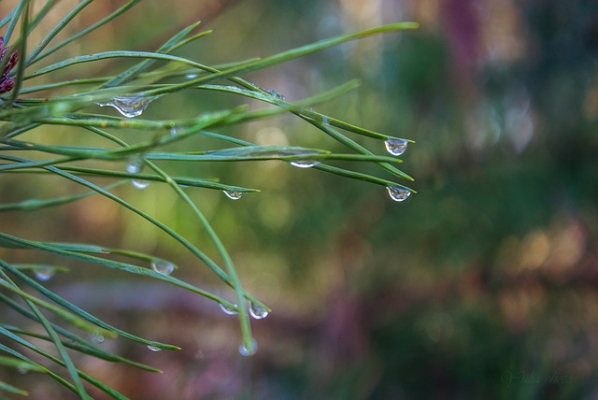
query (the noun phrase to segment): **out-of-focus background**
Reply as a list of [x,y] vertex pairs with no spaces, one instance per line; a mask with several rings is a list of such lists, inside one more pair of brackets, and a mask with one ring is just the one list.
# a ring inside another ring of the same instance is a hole
[[[415,140],[403,157],[402,169],[417,179],[411,186],[419,192],[403,203],[391,202],[384,188],[275,162],[177,166],[182,175],[220,177],[223,182],[260,188],[262,192],[233,202],[216,192],[197,190],[191,194],[227,245],[249,290],[274,310],[266,319],[252,323],[260,351],[251,359],[238,356],[239,330],[236,318],[223,314],[215,304],[175,288],[66,261],[72,273],[59,274],[47,283],[55,291],[120,328],[183,347],[182,352],[152,352],[121,339],[104,341],[105,348],[163,369],[164,374],[153,374],[88,358],[79,359],[81,367],[134,399],[370,399],[453,398],[564,399],[597,397],[598,311],[598,135],[598,8],[593,1],[566,0],[310,0],[146,1],[113,23],[64,50],[63,56],[115,49],[152,50],[185,25],[201,18],[214,33],[177,53],[209,65],[263,56],[325,38],[397,21],[418,21],[420,30],[385,35],[347,44],[245,77],[261,87],[273,89],[294,101],[355,78],[363,80],[361,88],[316,109],[374,130]],[[44,212],[2,214],[2,230],[25,237],[59,241],[71,240],[136,249],[172,259],[180,266],[176,274],[197,285],[226,295],[226,289],[185,251],[133,215],[97,196]],[[342,149],[302,121],[286,116],[244,125],[226,133],[262,144],[316,145]],[[208,240],[184,206],[165,188],[153,183],[148,189],[120,188],[121,194],[200,244]],[[235,98],[196,93],[154,102],[144,117],[185,117],[234,104]],[[0,180],[3,202],[13,198],[55,196],[77,190],[48,179],[24,186],[15,178]],[[54,399],[65,395],[62,389],[32,373],[12,378],[30,389],[32,399]],[[71,25],[72,33],[91,23],[123,2],[102,0]],[[11,260],[65,261],[14,250]],[[383,155],[383,142],[354,138]],[[75,132],[53,132],[58,141],[78,140]],[[119,67],[102,63],[84,72]],[[70,10],[74,1],[62,1],[60,6]]]

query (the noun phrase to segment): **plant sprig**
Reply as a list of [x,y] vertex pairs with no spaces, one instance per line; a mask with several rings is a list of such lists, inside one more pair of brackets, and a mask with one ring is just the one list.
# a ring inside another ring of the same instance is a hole
[[[42,242],[0,231],[0,247],[24,249],[52,254],[75,261],[168,283],[209,299],[238,314],[242,339],[241,352],[248,356],[256,352],[250,324],[250,307],[271,310],[243,287],[231,255],[208,219],[187,193],[186,187],[225,191],[233,199],[260,189],[222,183],[217,180],[178,175],[173,165],[177,163],[248,162],[279,161],[399,190],[398,202],[403,200],[414,190],[393,181],[397,179],[414,180],[395,166],[402,162],[398,157],[378,154],[344,133],[379,141],[403,140],[405,145],[412,141],[373,131],[316,111],[312,107],[331,100],[357,87],[359,82],[353,81],[299,101],[287,101],[278,93],[264,89],[243,78],[244,74],[276,65],[350,41],[374,35],[418,28],[413,22],[397,23],[323,40],[269,56],[212,66],[174,54],[179,49],[209,35],[211,31],[197,31],[199,22],[184,27],[153,52],[116,50],[71,57],[40,67],[38,63],[130,10],[140,0],[130,0],[113,12],[89,26],[55,43],[61,32],[94,1],[82,0],[48,31],[41,35],[41,41],[31,49],[27,48],[29,36],[40,29],[41,23],[53,10],[57,0],[49,0],[32,16],[31,0],[20,0],[13,10],[0,21],[0,27],[5,27],[5,43],[11,45],[0,61],[0,71],[4,71],[9,56],[18,51],[18,62],[10,74],[15,86],[0,96],[0,174],[17,174],[25,180],[37,175],[50,176],[79,185],[83,191],[63,196],[0,203],[0,212],[14,211],[31,212],[72,203],[91,196],[100,196],[135,214],[172,238],[234,291],[235,303],[192,284],[154,270],[148,264],[167,261],[152,255],[126,249],[108,248],[98,244]],[[0,322],[0,335],[67,370],[69,379],[25,356],[15,348],[0,344],[0,366],[25,368],[45,374],[83,398],[88,398],[83,379],[116,399],[126,397],[77,368],[66,348],[114,362],[122,362],[150,371],[158,371],[110,353],[71,332],[63,324],[108,336],[118,336],[159,349],[174,349],[178,347],[143,338],[110,325],[61,297],[27,274],[42,265],[22,265],[0,259],[0,302],[44,328],[44,334]],[[218,260],[169,226],[112,191],[130,180],[158,182],[176,195],[207,234]],[[311,147],[260,145],[218,132],[221,128],[234,126],[280,114],[293,114],[343,145],[347,153]],[[183,91],[222,92],[239,99],[260,101],[266,106],[257,110],[245,105],[197,114],[196,118],[147,119],[139,117],[150,102]],[[49,126],[67,127],[106,141],[105,146],[91,147],[71,143],[51,144],[22,136],[36,129]],[[85,63],[139,59],[135,65],[118,73],[101,76],[85,76]],[[198,136],[216,138],[221,145],[210,149],[174,151],[169,146]],[[339,161],[358,167],[364,163],[377,165],[384,177],[333,165]],[[54,344],[56,355],[36,347],[26,337],[42,339]],[[92,112],[96,104],[115,107],[124,117]],[[146,137],[136,144],[123,139],[133,130],[146,132]],[[25,396],[26,391],[1,381],[0,390]],[[78,77],[60,81],[62,74],[77,69]],[[139,164],[124,172],[121,167],[133,159]],[[34,85],[29,82],[43,75],[49,82]],[[111,259],[113,254],[130,258],[130,263]],[[103,162],[102,167],[89,167],[88,161]],[[95,183],[94,179],[109,180],[104,186]]]

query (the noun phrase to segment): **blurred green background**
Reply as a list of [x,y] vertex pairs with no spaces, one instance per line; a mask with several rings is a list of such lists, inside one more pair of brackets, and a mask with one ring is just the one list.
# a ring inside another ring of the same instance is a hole
[[[190,192],[229,248],[246,288],[274,309],[268,318],[252,323],[260,351],[252,358],[240,357],[237,319],[223,314],[215,304],[174,288],[67,262],[73,272],[56,276],[48,283],[55,291],[120,328],[183,347],[183,351],[154,353],[121,340],[106,340],[105,347],[164,370],[158,375],[82,357],[81,367],[134,399],[494,399],[589,399],[598,397],[596,365],[598,350],[598,136],[598,6],[587,0],[366,0],[310,0],[181,1],[171,2],[148,1],[64,52],[69,56],[113,49],[153,50],[170,35],[198,18],[214,33],[177,53],[209,65],[267,55],[328,37],[398,21],[418,21],[421,29],[360,40],[245,77],[261,87],[273,89],[294,101],[357,77],[364,83],[358,90],[315,109],[376,131],[416,140],[403,157],[403,170],[417,179],[411,186],[419,192],[403,203],[392,202],[381,187],[273,162],[179,166],[181,175],[220,177],[223,182],[262,189],[235,202],[205,189]],[[97,196],[44,212],[3,214],[0,224],[7,233],[48,240],[70,240],[137,249],[177,261],[179,277],[226,295],[225,288],[187,253],[138,218]],[[261,144],[312,145],[343,149],[300,120],[286,115],[240,126],[225,133]],[[124,187],[120,193],[197,243],[208,243],[205,235],[173,194],[154,183],[144,191]],[[144,118],[188,117],[206,109],[229,107],[239,100],[221,95],[191,93],[153,102]],[[3,201],[76,192],[77,188],[44,178],[27,185],[3,177],[0,184]],[[63,397],[63,390],[32,374],[11,376],[28,387],[34,400]],[[75,32],[123,2],[105,0],[72,24]],[[3,251],[0,257],[17,261],[33,259],[65,263],[47,256]],[[51,139],[63,142],[77,139],[77,132],[59,131]],[[373,150],[384,155],[383,142],[354,138]],[[213,143],[201,138],[191,142],[197,149],[210,148]],[[66,11],[76,2],[64,0]]]

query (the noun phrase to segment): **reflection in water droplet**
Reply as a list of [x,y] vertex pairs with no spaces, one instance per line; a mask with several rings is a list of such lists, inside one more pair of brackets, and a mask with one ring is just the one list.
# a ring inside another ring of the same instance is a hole
[[131,179],[131,184],[135,187],[139,189],[144,189],[149,186],[150,182],[146,180],[134,179],[132,181]]
[[102,107],[107,106],[113,107],[117,110],[124,116],[128,118],[136,117],[142,114],[149,104],[149,103],[158,98],[158,96],[150,96],[150,97],[138,95],[132,95],[128,96],[117,96],[106,102],[98,102],[97,104]]
[[238,314],[238,311],[236,305],[230,305],[230,306],[220,303],[219,305],[223,312],[228,315],[233,315]]
[[148,345],[147,348],[152,351],[154,352],[158,352],[162,350],[158,347],[150,345]]
[[167,261],[161,260],[153,260],[151,264],[152,265],[152,269],[157,272],[164,275],[171,275],[174,270],[174,264],[171,263]]
[[268,316],[268,311],[264,308],[256,304],[252,303],[250,303],[249,314],[255,319],[262,319]]
[[411,194],[409,190],[402,188],[398,186],[387,186],[387,189],[390,196],[392,200],[399,202],[401,202],[407,199]]
[[90,338],[93,344],[100,344],[104,342],[105,341],[105,337],[101,334],[98,332],[93,332],[90,334]]
[[224,194],[229,198],[233,200],[237,200],[242,198],[244,194],[243,192],[237,191],[231,191],[223,190]]
[[43,269],[39,269],[34,271],[35,277],[40,281],[47,281],[53,277],[55,273],[54,269],[49,268],[45,268]]
[[255,340],[251,339],[250,343],[246,346],[245,344],[241,344],[239,347],[239,351],[242,356],[253,356],[257,351],[257,344]]
[[140,155],[135,155],[128,158],[126,166],[126,171],[130,173],[137,173],[141,171],[143,167],[144,163],[144,158]]
[[398,156],[402,155],[407,149],[408,145],[407,141],[403,139],[398,139],[392,138],[385,141],[385,145],[388,152],[393,155]]
[[290,164],[293,166],[300,168],[311,168],[321,163],[319,162],[321,161],[313,160],[302,160],[298,161],[292,161]]

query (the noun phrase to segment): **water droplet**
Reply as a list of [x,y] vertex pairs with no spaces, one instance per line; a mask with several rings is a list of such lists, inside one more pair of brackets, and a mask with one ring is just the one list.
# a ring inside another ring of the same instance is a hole
[[90,338],[93,344],[100,344],[104,342],[105,341],[105,337],[101,334],[98,332],[93,332],[90,334]]
[[53,277],[55,273],[54,269],[49,268],[45,268],[43,269],[39,269],[34,272],[36,278],[40,281],[47,281]]
[[162,350],[158,347],[150,345],[148,345],[147,348],[152,351],[154,352],[158,352]]
[[131,184],[135,187],[139,189],[144,189],[149,186],[150,182],[146,180],[134,179],[132,181],[131,179]]
[[173,138],[174,137],[178,136],[180,129],[175,127],[172,127],[170,130],[170,134]]
[[409,190],[402,188],[398,186],[387,186],[387,189],[390,196],[392,200],[399,202],[401,202],[407,199],[411,194]]
[[229,198],[233,200],[237,200],[242,198],[244,194],[243,192],[237,191],[231,191],[223,190],[224,194]]
[[230,305],[230,306],[220,303],[219,305],[223,312],[228,315],[233,315],[238,314],[238,311],[236,305]]
[[150,96],[150,97],[138,95],[131,95],[129,96],[117,96],[106,102],[98,102],[97,104],[102,107],[107,106],[113,107],[123,115],[128,118],[137,117],[143,113],[149,104],[149,103],[158,98],[158,96]]
[[144,164],[144,160],[142,156],[140,155],[135,155],[130,157],[127,161],[126,167],[126,171],[130,173],[136,173],[140,172],[143,168]]
[[186,78],[190,80],[194,79],[199,77],[199,75],[195,73],[188,73],[187,75],[186,73]]
[[281,94],[274,90],[265,90],[265,92],[275,97],[280,100],[285,100],[285,96]]
[[24,375],[28,373],[29,371],[29,369],[24,367],[18,367],[17,370],[20,374]]
[[311,168],[321,163],[319,162],[321,161],[313,160],[302,160],[298,161],[292,161],[290,164],[293,166],[300,168]]
[[[127,161],[126,167],[126,171],[132,174],[137,174],[143,170],[145,161],[142,155],[137,154],[130,157]],[[143,189],[149,186],[150,182],[146,180],[136,179],[131,180],[132,185],[139,189]]]
[[403,139],[398,139],[392,138],[385,141],[385,145],[388,152],[393,155],[398,156],[402,155],[407,149],[408,145],[407,141]]
[[152,269],[158,273],[165,275],[171,275],[174,270],[174,264],[164,260],[153,260],[151,264],[152,265]]
[[252,317],[257,320],[262,319],[268,316],[269,312],[264,308],[254,303],[250,304],[249,312]]
[[258,348],[256,341],[253,339],[251,339],[250,343],[246,346],[244,343],[239,346],[239,351],[242,356],[253,356],[257,351],[257,346]]

